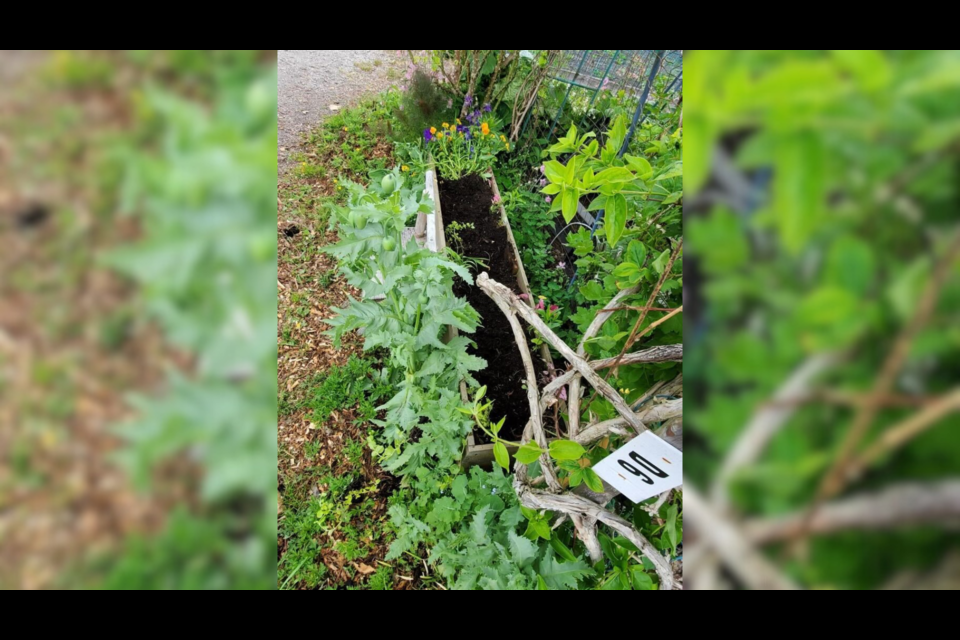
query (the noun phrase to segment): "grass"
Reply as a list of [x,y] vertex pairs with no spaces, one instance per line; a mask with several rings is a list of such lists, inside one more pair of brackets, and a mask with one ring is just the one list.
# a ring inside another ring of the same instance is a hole
[[393,144],[389,141],[398,95],[387,93],[331,116],[307,136],[301,148],[289,155],[293,163],[279,183],[280,221],[295,224],[300,231],[288,237],[280,233],[278,346],[280,350],[279,411],[281,425],[279,475],[280,490],[278,588],[287,590],[338,589],[386,590],[412,588],[414,584],[407,578],[416,574],[416,558],[389,565],[382,560],[392,538],[386,524],[389,502],[398,499],[396,480],[382,471],[372,458],[366,441],[377,407],[391,390],[378,380],[379,366],[375,358],[358,356],[359,338],[335,350],[323,332],[328,328],[321,319],[332,315],[331,307],[345,305],[347,295],[356,295],[337,274],[336,263],[321,250],[336,237],[328,228],[327,205],[344,202],[340,179],[364,180],[368,171],[393,166]]

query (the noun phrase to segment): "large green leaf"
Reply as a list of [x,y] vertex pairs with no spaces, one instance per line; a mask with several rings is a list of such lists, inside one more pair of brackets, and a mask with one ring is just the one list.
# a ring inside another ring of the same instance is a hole
[[604,218],[604,229],[610,246],[615,246],[624,233],[627,219],[627,203],[623,195],[618,194],[607,199],[607,206]]

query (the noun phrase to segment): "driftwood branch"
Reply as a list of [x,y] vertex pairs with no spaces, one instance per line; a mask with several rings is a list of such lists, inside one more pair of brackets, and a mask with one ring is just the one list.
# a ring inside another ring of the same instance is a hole
[[[636,293],[638,286],[625,289],[617,294],[595,317],[586,330],[577,348],[577,354],[582,357],[586,356],[585,348],[588,341],[595,337],[607,320],[613,316],[612,310],[618,308],[623,299]],[[569,437],[574,438],[579,434],[580,424],[580,391],[581,379],[579,375],[574,375],[570,383],[568,398],[569,414]],[[596,366],[592,365],[596,371]]]
[[514,486],[521,503],[531,508],[570,513],[581,513],[605,524],[619,533],[636,545],[644,555],[653,562],[660,581],[662,590],[672,590],[674,586],[673,572],[668,559],[658,550],[627,521],[587,499],[570,493],[556,495],[534,489],[522,483],[515,477]]
[[[565,382],[552,381],[539,397],[529,347],[517,316],[522,317],[552,346],[566,358],[575,372],[600,390],[617,409],[626,423],[638,431],[645,429],[640,414],[634,412],[621,396],[596,373],[592,366],[555,335],[534,311],[506,287],[489,278],[488,273],[481,273],[476,280],[478,286],[494,301],[510,323],[525,366],[527,381],[527,395],[532,417],[524,430],[522,444],[533,440],[546,452],[548,447],[543,426],[543,411],[556,401],[552,394],[561,388]],[[517,465],[514,478],[514,486],[521,504],[530,508],[559,512],[569,516],[593,561],[602,559],[602,551],[597,540],[596,523],[602,522],[630,540],[653,564],[660,580],[662,589],[671,590],[675,585],[672,568],[668,560],[630,523],[588,498],[560,490],[553,464],[548,454],[544,453],[540,459],[548,490],[534,489],[528,481],[526,465]],[[658,404],[648,408],[660,411]]]
[[[493,280],[484,272],[477,277],[477,285],[501,307],[509,317],[511,311],[525,320],[552,346],[589,382],[594,389],[606,398],[622,417],[639,432],[645,427],[615,389],[595,372],[587,362],[580,357],[550,329],[535,311],[522,301],[505,286]],[[501,301],[506,304],[508,311],[501,305]]]
[[[960,480],[951,480],[933,483],[913,483],[896,486],[874,493],[847,498],[824,504],[809,523],[809,534],[824,534],[846,530],[881,530],[932,523],[949,522],[960,522]],[[780,517],[748,521],[744,526],[745,535],[755,543],[768,543],[791,538],[800,530],[806,510]]]
[[745,584],[755,590],[795,590],[799,588],[786,577],[754,547],[740,528],[712,507],[698,491],[688,484],[684,489],[684,520],[696,528],[701,538],[709,544],[732,573]]
[[[487,292],[508,319],[514,334],[514,338],[522,358],[526,375],[527,396],[530,408],[533,438],[544,453],[540,458],[541,467],[551,490],[558,492],[562,490],[547,451],[549,446],[543,429],[542,416],[535,371],[524,331],[515,314],[511,312],[511,306],[508,299],[501,296],[494,296]],[[478,285],[486,291],[480,280],[489,280],[485,272],[478,277]],[[526,309],[526,305],[520,304]]]
[[[796,412],[797,406],[771,406],[767,404],[757,411],[743,430],[725,458],[711,495],[714,506],[724,512],[728,507],[728,497],[727,490],[730,479],[740,470],[758,460],[769,443]],[[803,394],[808,390],[817,377],[835,365],[840,358],[835,353],[825,353],[812,356],[795,370],[791,376],[777,390],[772,399],[774,403]]]

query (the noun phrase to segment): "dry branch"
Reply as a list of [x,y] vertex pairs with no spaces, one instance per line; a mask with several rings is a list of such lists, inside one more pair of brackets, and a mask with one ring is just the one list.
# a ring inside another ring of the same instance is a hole
[[708,504],[698,491],[688,485],[684,488],[684,518],[713,549],[732,573],[750,588],[758,590],[798,590],[797,586],[780,572],[775,566],[753,547],[742,530]]
[[[521,440],[524,444],[532,439],[545,451],[540,461],[548,487],[546,491],[535,489],[528,484],[526,465],[517,465],[514,481],[514,487],[521,504],[533,509],[555,511],[569,516],[594,563],[602,558],[602,551],[597,540],[596,523],[601,521],[634,543],[643,554],[651,560],[660,579],[662,589],[673,590],[675,583],[670,563],[633,525],[589,499],[572,493],[561,492],[552,461],[547,453],[548,447],[544,431],[542,411],[554,401],[552,394],[563,385],[555,380],[545,387],[542,397],[538,397],[535,375],[526,337],[517,317],[521,316],[552,346],[566,358],[575,372],[585,378],[603,394],[619,412],[625,421],[639,431],[645,428],[641,419],[614,389],[603,380],[586,361],[555,335],[539,316],[506,287],[489,278],[488,273],[481,273],[475,282],[498,306],[510,323],[525,366],[527,382],[527,395],[532,415]],[[660,404],[648,409],[659,411]]]
[[[878,530],[940,522],[951,522],[960,520],[960,480],[950,480],[933,483],[915,483],[900,485],[874,493],[852,497],[825,504],[809,523],[809,534],[823,534],[845,530]],[[755,543],[768,543],[793,537],[802,526],[805,510],[796,513],[775,518],[748,521],[744,526],[745,535]]]

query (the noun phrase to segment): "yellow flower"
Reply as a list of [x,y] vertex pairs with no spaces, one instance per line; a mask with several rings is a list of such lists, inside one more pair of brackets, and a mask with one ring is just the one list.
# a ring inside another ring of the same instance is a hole
[[436,134],[437,132],[437,131],[436,127],[431,127],[430,130],[431,134]]
[[459,125],[463,124],[462,123],[460,119],[458,117],[456,120],[456,124]]
[[506,143],[506,150],[509,151],[510,149],[510,144],[508,143]]
[[442,122],[442,126],[444,129],[448,129],[450,125],[446,122],[444,122],[443,124]]
[[543,295],[539,295],[538,297],[540,300],[544,300],[547,298]]
[[404,172],[408,171],[409,169],[410,168],[406,165],[402,165],[401,167],[401,171]]
[[489,134],[490,130],[489,126],[487,122],[483,122],[481,125],[481,130],[483,134],[484,135],[485,135]]
[[361,147],[357,146],[359,147],[356,147],[356,151],[361,151]]
[[500,135],[499,137],[501,141],[506,142],[506,139],[504,135]]
[[348,128],[347,127],[343,127],[343,131],[346,132],[348,132]]

